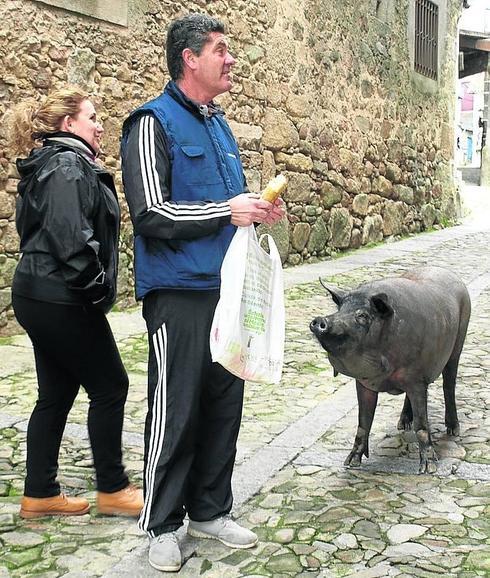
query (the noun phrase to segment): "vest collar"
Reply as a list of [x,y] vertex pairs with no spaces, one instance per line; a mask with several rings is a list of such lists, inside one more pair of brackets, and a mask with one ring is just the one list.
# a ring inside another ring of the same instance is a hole
[[215,114],[224,115],[223,109],[213,101],[203,105],[198,103],[187,97],[174,81],[170,81],[165,87],[165,91],[175,100],[199,118],[202,117],[210,117]]

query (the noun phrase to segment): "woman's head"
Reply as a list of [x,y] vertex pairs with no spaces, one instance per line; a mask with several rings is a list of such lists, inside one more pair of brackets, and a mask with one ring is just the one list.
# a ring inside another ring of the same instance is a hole
[[103,130],[96,118],[94,106],[91,102],[87,93],[78,87],[69,87],[52,92],[41,102],[31,99],[26,100],[20,103],[13,109],[10,123],[11,143],[15,153],[20,154],[26,153],[35,145],[48,135],[61,131],[71,132],[85,140],[97,153],[100,148],[100,138]]

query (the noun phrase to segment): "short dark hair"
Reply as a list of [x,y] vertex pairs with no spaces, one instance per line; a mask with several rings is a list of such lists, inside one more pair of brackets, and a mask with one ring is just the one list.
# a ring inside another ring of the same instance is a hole
[[223,23],[219,20],[204,14],[196,13],[192,13],[175,20],[170,25],[167,34],[166,48],[167,64],[170,75],[173,81],[181,78],[184,71],[182,53],[184,49],[188,48],[198,55],[208,40],[209,34],[213,32],[224,33],[225,29]]

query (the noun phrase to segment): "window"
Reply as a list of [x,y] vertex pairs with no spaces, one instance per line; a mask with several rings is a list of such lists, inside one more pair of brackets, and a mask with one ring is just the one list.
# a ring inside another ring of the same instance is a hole
[[438,38],[439,16],[439,6],[430,0],[415,0],[415,36],[414,67],[415,71],[433,80],[437,80],[438,76]]
[[38,2],[64,9],[68,11],[74,12],[123,26],[127,26],[128,0],[37,0]]

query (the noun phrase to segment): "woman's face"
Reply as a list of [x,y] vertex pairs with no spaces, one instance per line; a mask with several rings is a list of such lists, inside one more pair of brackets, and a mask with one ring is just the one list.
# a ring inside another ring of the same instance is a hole
[[75,117],[65,117],[66,130],[82,138],[93,148],[97,154],[100,150],[100,143],[102,135],[104,131],[100,122],[97,120],[95,108],[91,101],[87,99],[81,102],[79,111]]

